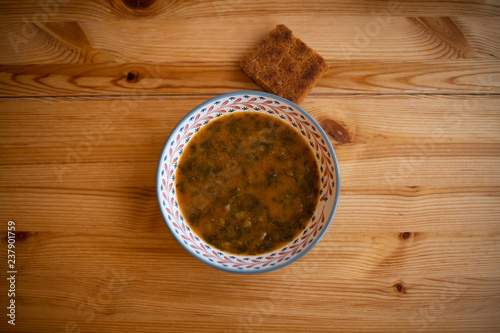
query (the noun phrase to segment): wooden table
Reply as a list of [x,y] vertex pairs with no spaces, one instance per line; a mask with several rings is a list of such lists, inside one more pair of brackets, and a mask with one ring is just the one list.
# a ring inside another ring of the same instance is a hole
[[[498,1],[439,1],[422,3],[417,1],[258,1],[125,1],[9,0],[0,2],[0,222],[2,237],[0,281],[0,332],[308,332],[353,331],[371,332],[500,331],[500,6]],[[210,267],[191,257],[173,238],[164,223],[156,202],[155,183],[157,161],[164,143],[176,123],[196,105],[216,95],[237,90],[260,90],[238,67],[239,60],[278,23],[285,23],[297,36],[325,57],[332,67],[301,105],[330,133],[341,168],[341,192],[339,206],[330,229],[316,247],[298,262],[273,272],[251,276],[226,273]],[[15,297],[8,297],[7,263],[8,221],[15,222]],[[15,299],[16,326],[7,323],[10,300]]]

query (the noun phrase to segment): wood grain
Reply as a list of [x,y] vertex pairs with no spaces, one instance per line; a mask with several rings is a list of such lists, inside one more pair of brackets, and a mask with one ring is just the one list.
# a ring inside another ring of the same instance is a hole
[[[139,96],[107,97],[98,98],[83,97],[45,98],[8,98],[0,100],[0,108],[2,119],[0,126],[4,145],[0,153],[0,163],[45,163],[49,162],[60,163],[71,162],[66,160],[67,147],[75,147],[82,141],[94,141],[86,161],[120,161],[121,156],[127,160],[136,159],[147,152],[152,155],[161,147],[174,127],[188,112],[211,96]],[[500,127],[500,115],[498,111],[499,95],[466,96],[462,95],[433,95],[405,96],[383,94],[374,96],[351,95],[324,97],[319,96],[307,98],[302,105],[326,130],[341,155],[346,147],[354,151],[365,154],[371,153],[361,144],[395,144],[407,149],[404,145],[415,144],[408,156],[420,149],[423,153],[432,153],[432,143],[455,144],[465,143],[486,144],[499,142],[497,133]],[[331,119],[335,121],[348,139],[350,144],[360,144],[353,147],[339,144],[334,138],[328,124]],[[146,151],[112,152],[108,146],[143,146]],[[30,155],[17,155],[15,149],[24,148]],[[100,149],[108,149],[103,156]],[[383,146],[379,146],[380,151],[386,151]],[[20,137],[19,132],[26,133]],[[86,143],[81,143],[83,149]]]
[[[17,229],[16,328],[0,320],[0,332],[334,332],[498,332],[500,328],[500,30],[500,5],[495,1],[298,1],[218,1],[122,0],[71,1],[5,0],[0,5],[0,224],[14,219]],[[158,208],[154,184],[159,154],[170,132],[189,110],[215,95],[237,90],[260,90],[238,67],[239,60],[277,23],[287,24],[296,35],[326,58],[332,67],[301,105],[321,124],[335,148],[341,175],[341,195],[336,215],[323,239],[304,258],[280,270],[253,276],[229,274],[209,267],[190,256],[168,231]],[[0,230],[0,252],[7,257],[6,228]],[[2,272],[0,291],[10,288]],[[9,301],[4,291],[0,299],[2,308]]]
[[[335,276],[340,279],[374,279],[394,282],[398,280],[418,279],[439,280],[465,272],[477,272],[476,279],[493,279],[498,276],[499,269],[488,270],[490,261],[500,262],[500,249],[490,251],[490,258],[481,255],[499,240],[500,236],[499,232],[481,231],[476,230],[467,232],[409,232],[408,238],[402,239],[403,232],[384,233],[374,232],[369,233],[333,231],[328,234],[318,249],[311,252],[309,265],[290,266],[284,274],[294,274],[300,272],[308,276],[318,271],[325,270],[326,276],[315,278],[320,280]],[[171,276],[164,278],[168,281],[177,280],[176,276],[189,274],[189,267],[204,267],[205,265],[190,256],[174,239],[169,233],[124,233],[116,235],[90,230],[77,233],[45,232],[29,232],[19,242],[19,249],[37,249],[37,251],[25,251],[21,258],[25,263],[18,266],[28,275],[41,271],[43,276],[58,271],[62,279],[69,278],[73,273],[64,269],[77,264],[82,268],[82,279],[91,279],[106,267],[97,265],[96,262],[105,262],[112,267],[126,267],[126,270],[137,272],[145,265],[158,267],[171,264]],[[441,260],[438,254],[444,251],[447,255],[449,270],[440,270]],[[150,272],[145,279],[161,279],[163,274]],[[54,258],[61,258],[61,267],[53,267]],[[72,243],[74,251],[66,254],[63,249]],[[269,278],[280,279],[281,275],[272,273]],[[406,285],[406,294],[412,294],[411,286]],[[86,260],[90,255],[95,261]],[[387,293],[387,297],[393,297],[392,293]],[[328,256],[320,255],[323,250]],[[469,249],[464,255],[464,247]],[[468,260],[463,260],[466,253]],[[300,298],[299,294],[292,297]],[[193,288],[203,288],[199,285]],[[257,280],[264,280],[258,276]],[[422,275],[425,270],[428,274]],[[217,273],[212,276],[221,276]]]
[[[95,22],[91,21],[58,23],[12,23],[3,27],[4,34],[0,36],[0,63],[12,65],[41,64],[69,64],[114,62],[118,63],[141,62],[174,62],[181,59],[185,62],[237,62],[270,30],[278,23],[284,23],[298,36],[328,61],[343,60],[368,60],[380,58],[388,60],[400,60],[489,59],[499,59],[500,49],[496,42],[499,38],[500,25],[496,18],[482,17],[439,18],[432,24],[422,24],[428,21],[404,17],[391,17],[390,21],[379,23],[376,19],[364,16],[339,17],[332,21],[329,15],[317,15],[312,22],[304,16],[295,17],[275,16],[272,22],[263,18],[242,20],[230,18],[224,23],[232,27],[228,30],[220,23],[207,24],[204,19],[196,18],[167,21],[149,30],[150,22],[141,20],[137,21]],[[461,31],[461,37],[453,42],[445,36],[451,25],[455,31]],[[68,36],[82,43],[76,45],[68,41]],[[143,38],[143,32],[148,30],[148,39]],[[254,28],[248,29],[249,24]]]
[[[495,316],[496,308],[481,308],[483,298],[489,298],[492,303],[499,302],[498,269],[491,270],[490,263],[500,261],[500,250],[493,245],[499,241],[500,233],[476,232],[469,233],[457,232],[413,233],[406,237],[399,233],[354,233],[330,232],[318,248],[311,253],[307,262],[302,261],[279,272],[252,277],[228,275],[205,266],[190,256],[166,233],[146,234],[138,233],[122,234],[114,236],[100,233],[29,233],[19,243],[23,261],[30,264],[20,265],[26,281],[18,287],[22,292],[18,298],[30,308],[44,301],[46,306],[37,308],[31,314],[34,324],[57,311],[62,318],[74,318],[89,331],[94,331],[92,321],[97,321],[106,329],[106,322],[120,321],[132,315],[153,326],[164,325],[180,328],[188,321],[192,328],[206,324],[214,330],[220,329],[215,323],[226,316],[244,321],[258,330],[274,325],[281,330],[302,314],[302,308],[314,306],[316,310],[308,318],[315,321],[317,330],[322,330],[328,322],[343,321],[345,326],[353,328],[365,321],[378,323],[380,330],[407,323],[410,315],[414,318],[408,324],[423,326],[426,317],[446,311],[446,319],[462,323],[467,327],[489,328],[483,321]],[[239,291],[249,283],[258,284],[262,296],[254,298],[241,298]],[[71,270],[77,264],[81,270],[79,287],[75,289]],[[214,284],[210,287],[197,283],[198,275],[192,272],[196,270]],[[222,318],[211,315],[214,300],[224,314]],[[48,328],[59,331],[64,321],[45,322]],[[378,321],[388,310],[391,314],[391,321],[385,324]],[[124,320],[123,326],[131,329],[139,327],[139,323]],[[440,257],[444,252],[447,258],[447,270],[440,269],[443,263]],[[248,313],[262,317],[262,323],[257,320],[248,320]],[[443,323],[428,320],[428,324],[439,329]],[[50,285],[58,280],[57,298]],[[95,318],[88,324],[89,311],[95,311]],[[350,307],[363,309],[362,312],[345,312]],[[165,266],[172,268],[168,276],[161,272]],[[464,320],[465,314],[475,316],[473,321]],[[72,243],[73,251],[69,253],[64,250]],[[166,316],[157,317],[166,307]],[[143,293],[150,295],[147,299],[140,299]],[[273,309],[262,314],[260,308]],[[468,278],[461,277],[468,272],[473,275]],[[331,314],[327,322],[324,316],[327,312]],[[149,267],[147,276],[143,274],[145,267]],[[483,256],[484,251],[489,251],[489,258]],[[191,305],[185,301],[190,299],[196,306]],[[20,326],[29,330],[28,324]],[[420,308],[430,313],[421,313]],[[328,253],[327,258],[320,251]]]
[[[492,232],[500,232],[498,224],[500,193],[498,186],[492,187],[459,188],[452,193],[448,190],[421,188],[371,191],[360,189],[353,190],[347,189],[342,191],[342,203],[337,212],[332,230],[339,232],[362,230],[369,232],[404,232],[408,230],[417,232],[460,231],[488,230]],[[94,230],[100,233],[146,233],[155,232],[164,233],[168,231],[158,211],[156,195],[153,187],[99,190],[46,188],[34,187],[12,189],[8,187],[0,192],[3,199],[1,205],[3,219],[18,219],[23,225],[22,231],[56,231],[62,229],[73,232],[90,232]],[[23,198],[32,202],[30,210],[24,210]],[[73,222],[68,225],[68,218]],[[377,215],[372,214],[376,209]]]
[[332,16],[357,15],[373,16],[379,13],[383,14],[387,12],[396,16],[440,16],[444,14],[448,16],[500,16],[500,6],[493,1],[468,1],[464,3],[444,0],[428,2],[423,6],[421,1],[396,1],[388,2],[363,0],[355,2],[344,0],[325,0],[308,3],[298,0],[291,0],[284,3],[278,1],[274,2],[259,0],[254,1],[244,0],[230,1],[226,0],[204,1],[188,1],[178,2],[165,0],[149,1],[140,1],[100,0],[91,2],[79,1],[67,1],[63,0],[42,2],[35,0],[28,0],[21,3],[14,0],[5,0],[0,3],[0,21],[10,23],[35,16],[40,20],[45,19],[56,22],[72,20],[87,21],[101,21],[127,19],[168,20],[183,18],[200,18],[225,20],[229,18],[247,18],[249,13],[257,11],[261,17],[274,18],[277,12],[290,16],[296,15],[311,16],[326,14]]
[[[260,90],[258,86],[243,73],[237,64],[217,62],[182,63],[153,64],[144,63],[128,64],[114,64],[110,63],[83,65],[20,65],[0,66],[0,96],[78,96],[119,95],[123,94],[140,95],[221,94],[239,89],[244,90]],[[330,61],[331,68],[311,93],[312,96],[320,95],[350,93],[380,93],[429,94],[458,93],[469,94],[485,94],[500,93],[500,60],[452,60],[436,62],[400,62],[351,60],[353,61]]]
[[[500,162],[498,96],[384,96],[343,96],[310,98],[304,102],[304,108],[311,113],[330,134],[327,120],[339,123],[350,143],[341,144],[331,136],[340,163],[343,205],[339,208],[336,218],[344,222],[337,225],[339,230],[348,231],[348,225],[365,230],[379,231],[402,230],[409,222],[416,231],[438,231],[444,226],[451,230],[469,230],[480,227],[498,231],[500,171],[498,167]],[[70,217],[76,224],[66,228],[76,231],[96,228],[86,223],[89,219],[96,222],[100,230],[110,232],[128,231],[159,232],[165,229],[157,208],[154,187],[158,155],[169,133],[186,112],[203,101],[205,97],[146,97],[128,99],[92,98],[45,98],[5,99],[0,103],[2,143],[4,148],[0,152],[0,186],[4,187],[2,209],[8,219],[15,215],[25,221],[30,221],[30,231],[55,231],[64,226],[72,211],[83,209],[88,213]],[[31,198],[36,209],[23,212],[24,196]],[[368,218],[375,205],[378,211],[377,217]],[[477,210],[487,208],[482,214],[478,216]]]

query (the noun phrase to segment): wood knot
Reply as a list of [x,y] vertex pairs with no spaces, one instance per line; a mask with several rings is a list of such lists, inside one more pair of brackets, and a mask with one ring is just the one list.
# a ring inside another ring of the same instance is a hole
[[320,121],[320,123],[321,127],[325,130],[324,131],[334,139],[340,143],[350,143],[351,141],[351,137],[347,129],[341,125],[341,124],[334,120],[330,119],[324,119]]
[[125,6],[132,10],[136,10],[138,11],[146,9],[150,7],[155,1],[156,0],[122,0]]
[[401,294],[406,294],[406,286],[400,281],[396,281],[392,286],[393,289],[396,293]]
[[129,72],[126,77],[127,82],[134,83],[138,82],[139,78],[139,74],[136,72]]
[[[15,231],[15,237],[16,243],[24,241],[33,235],[31,234],[33,233],[20,231]],[[5,241],[8,241],[9,235],[8,233],[5,233],[4,238]],[[10,236],[12,235],[11,233]]]
[[412,235],[412,233],[410,232],[403,232],[399,234],[399,238],[404,241],[409,239]]

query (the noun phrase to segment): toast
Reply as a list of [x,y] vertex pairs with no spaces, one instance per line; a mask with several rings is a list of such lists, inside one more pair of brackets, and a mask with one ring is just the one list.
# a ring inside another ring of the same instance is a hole
[[241,60],[240,65],[244,72],[256,82],[260,86],[267,91],[287,99],[298,104],[305,98],[325,73],[329,67],[328,63],[317,53],[300,40],[293,35],[292,31],[284,25],[280,24],[276,28],[269,32],[265,38]]

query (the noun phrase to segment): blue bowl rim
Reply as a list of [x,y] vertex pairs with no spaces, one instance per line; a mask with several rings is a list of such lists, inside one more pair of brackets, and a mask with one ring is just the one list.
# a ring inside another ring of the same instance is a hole
[[172,228],[168,223],[161,205],[161,196],[160,185],[162,161],[162,157],[167,148],[168,144],[183,122],[188,119],[202,108],[211,103],[224,98],[239,95],[260,95],[282,101],[301,111],[316,127],[321,133],[323,137],[328,138],[326,133],[313,117],[302,108],[294,103],[282,97],[265,92],[246,90],[241,91],[236,91],[219,95],[203,102],[194,108],[180,120],[171,132],[164,145],[161,151],[157,168],[156,187],[158,205],[165,223],[176,240],[185,250],[195,258],[203,263],[220,270],[232,273],[243,274],[256,274],[269,272],[287,266],[301,258],[311,250],[322,238],[331,224],[337,208],[340,194],[340,175],[338,163],[336,155],[330,140],[326,140],[328,146],[332,153],[335,168],[336,184],[336,190],[333,208],[328,220],[318,236],[305,250],[298,254],[288,261],[284,261],[278,265],[257,270],[235,270],[224,267],[211,262],[204,261],[191,253],[187,246],[177,239]]

